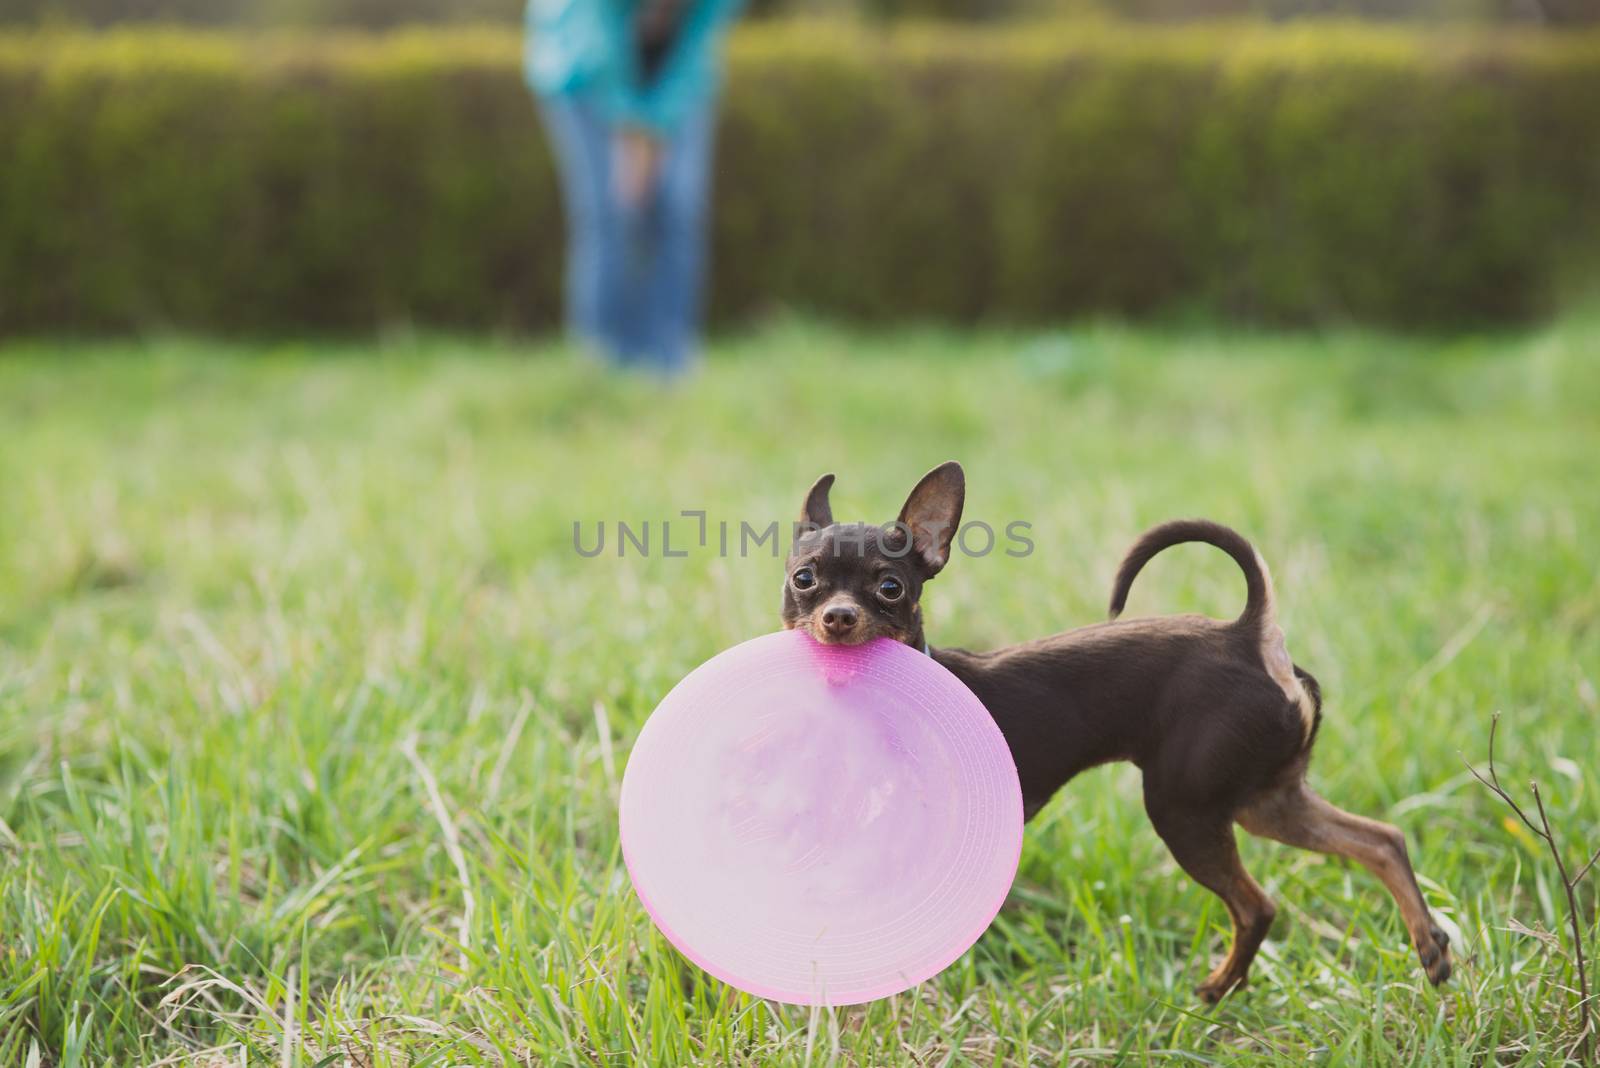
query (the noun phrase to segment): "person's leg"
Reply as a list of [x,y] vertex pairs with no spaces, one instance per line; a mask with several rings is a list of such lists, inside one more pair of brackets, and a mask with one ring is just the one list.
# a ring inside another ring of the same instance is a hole
[[688,368],[698,349],[715,120],[714,102],[709,101],[683,122],[667,147],[648,221],[648,245],[640,307],[639,347],[648,365],[664,375],[678,374]]
[[611,192],[612,143],[609,129],[594,106],[579,99],[564,97],[541,99],[541,110],[559,171],[567,226],[567,247],[565,289],[567,328],[613,362],[626,361],[631,347],[623,329],[622,288],[625,269],[623,222]]

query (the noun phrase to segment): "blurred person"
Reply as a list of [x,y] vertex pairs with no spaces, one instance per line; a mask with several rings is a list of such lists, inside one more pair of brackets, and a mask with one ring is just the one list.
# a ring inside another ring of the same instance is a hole
[[743,0],[529,0],[527,11],[526,76],[540,104],[562,185],[567,224],[566,313],[568,328],[610,362],[675,376],[689,369],[697,354],[721,39]]

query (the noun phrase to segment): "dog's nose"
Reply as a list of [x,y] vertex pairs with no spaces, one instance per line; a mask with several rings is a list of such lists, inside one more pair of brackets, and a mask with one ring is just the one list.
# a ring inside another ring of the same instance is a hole
[[859,621],[859,610],[853,605],[840,603],[826,606],[821,616],[823,628],[831,635],[842,635],[853,629]]

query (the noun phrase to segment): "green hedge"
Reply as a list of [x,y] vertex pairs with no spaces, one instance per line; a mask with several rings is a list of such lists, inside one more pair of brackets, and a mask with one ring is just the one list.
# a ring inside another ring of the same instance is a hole
[[[1462,321],[1537,315],[1592,278],[1600,243],[1600,35],[1479,35],[1321,25],[1295,27],[906,29],[887,35],[846,25],[775,25],[746,28],[734,40],[719,146],[713,311],[725,322],[780,305],[864,319],[1041,321],[1086,313],[1194,310],[1267,320]],[[0,333],[68,328],[347,329],[401,321],[476,328],[547,328],[558,314],[561,226],[558,197],[535,112],[520,81],[518,36],[489,30],[344,37],[247,37],[171,32],[0,36]]]

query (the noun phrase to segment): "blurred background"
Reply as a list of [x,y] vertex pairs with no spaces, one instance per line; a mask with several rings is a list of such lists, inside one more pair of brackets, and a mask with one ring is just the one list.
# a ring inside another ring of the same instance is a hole
[[[862,323],[1049,324],[1089,315],[1288,324],[1360,323],[1437,327],[1533,321],[1591,297],[1600,268],[1600,4],[1592,0],[759,0],[731,35],[718,122],[709,311],[714,331],[785,311]],[[521,4],[504,0],[0,0],[0,333],[152,331],[364,331],[398,325],[545,334],[560,320],[561,202],[546,141],[522,77]]]
[[[1530,22],[1545,24],[1584,23],[1600,20],[1600,6],[1588,0],[752,0],[749,10],[755,16],[785,15],[852,14],[881,18],[930,17],[984,20],[1043,15],[1086,15],[1145,20],[1181,20],[1221,16],[1281,19],[1315,15],[1400,20],[1429,20],[1489,23]],[[513,22],[521,19],[523,4],[516,0],[4,0],[0,17],[12,24],[54,20],[102,25],[131,21],[179,21],[218,25],[273,26],[355,26],[378,28],[417,22]]]

